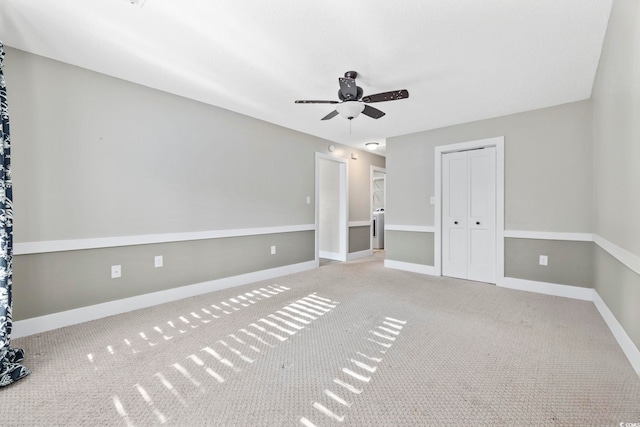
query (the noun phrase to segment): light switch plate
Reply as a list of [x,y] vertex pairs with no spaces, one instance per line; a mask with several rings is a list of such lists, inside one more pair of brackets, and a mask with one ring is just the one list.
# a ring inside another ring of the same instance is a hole
[[163,256],[161,255],[159,256],[155,256],[154,261],[154,265],[156,268],[161,267],[163,267]]
[[271,246],[271,253],[272,255],[276,254],[276,246]]
[[539,258],[539,264],[543,266],[547,266],[548,264],[548,256],[544,255],[540,255]]

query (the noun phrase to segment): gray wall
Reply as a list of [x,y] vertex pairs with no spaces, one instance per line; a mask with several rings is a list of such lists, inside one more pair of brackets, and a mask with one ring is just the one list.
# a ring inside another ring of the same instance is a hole
[[386,220],[387,224],[434,226],[434,206],[429,203],[429,198],[435,194],[434,181],[434,147],[449,144],[500,136],[505,136],[505,228],[516,230],[574,232],[589,232],[592,224],[591,206],[592,202],[591,103],[587,100],[574,103],[397,137],[387,139],[387,199]]
[[[592,261],[594,246],[593,242],[507,238],[505,238],[505,276],[529,280],[590,288],[594,287],[594,270]],[[539,266],[539,254],[548,256],[549,261],[547,266]]]
[[387,230],[385,232],[385,245],[386,259],[411,263],[432,266],[434,265],[434,233],[422,232],[414,232]]
[[[387,144],[387,203],[386,216],[387,224],[427,226],[434,226],[434,207],[429,200],[435,193],[434,150],[436,146],[500,136],[505,136],[505,230],[573,232],[590,232],[592,225],[592,179],[591,102],[587,100],[558,106],[388,139]],[[525,245],[520,244],[520,250],[527,251],[518,257],[506,256],[505,269],[508,276],[534,280],[550,276],[556,284],[567,277],[559,273],[563,267],[559,262],[571,258],[573,265],[589,268],[592,259],[581,257],[586,251],[572,257],[557,253],[557,245],[552,241],[545,240]],[[429,232],[431,248],[417,248],[418,242],[425,241],[425,233],[393,232],[387,243],[387,259],[429,265],[433,265],[433,235]],[[537,259],[540,254],[548,254],[551,265],[545,270],[540,270]],[[586,286],[584,278],[576,277],[571,281]]]
[[371,249],[371,242],[370,238],[371,234],[371,226],[358,226],[356,227],[349,227],[349,245],[348,252],[353,253],[367,250]]
[[[636,256],[640,256],[640,159],[640,60],[640,2],[628,0],[614,0],[600,63],[593,90],[593,104],[594,164],[595,172],[594,189],[595,233]],[[598,249],[596,253],[596,281],[595,288],[634,342],[640,349],[640,275]]]
[[[16,243],[232,229],[314,224],[315,206],[305,202],[308,195],[314,200],[315,152],[325,153],[332,142],[293,131],[232,112],[13,49],[8,47],[4,71],[7,83],[11,118],[15,215],[14,239]],[[123,264],[123,278],[128,284],[126,293],[104,288],[113,285],[108,269],[97,272],[77,265],[78,253],[67,252],[17,256],[14,280],[16,320],[62,310],[60,305],[46,300],[47,289],[69,296],[64,309],[80,307],[95,302],[142,294],[228,274],[240,274],[309,259],[309,250],[313,251],[313,240],[298,238],[296,233],[284,233],[280,236],[271,235],[279,244],[276,259],[247,251],[227,268],[215,265],[204,274],[173,275],[171,261],[166,259],[163,272],[174,279],[154,285],[144,282],[144,271],[127,278],[127,265],[148,248],[118,248],[109,250],[109,262]],[[369,219],[369,166],[384,166],[385,158],[334,143],[336,150],[333,154],[347,159],[354,151],[359,160],[349,160],[350,212],[354,220]],[[194,253],[201,243],[191,242],[176,246],[182,254]],[[301,257],[280,257],[281,251],[299,253]],[[51,278],[64,268],[61,279]],[[84,288],[81,294],[76,293],[78,285]],[[96,263],[87,260],[88,265],[98,268]]]
[[[288,233],[142,245],[16,256],[14,263],[14,299],[14,318],[20,320],[110,301],[202,282],[314,260],[314,231]],[[110,279],[110,267],[120,263],[122,267],[122,278]],[[157,254],[163,256],[164,267],[154,268],[154,258]],[[270,245],[277,245],[277,255],[270,255]]]

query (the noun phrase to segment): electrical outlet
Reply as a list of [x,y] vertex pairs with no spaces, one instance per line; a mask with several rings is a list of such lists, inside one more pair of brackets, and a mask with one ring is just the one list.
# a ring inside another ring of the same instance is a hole
[[275,255],[276,253],[276,246],[271,246],[271,255]]
[[115,265],[111,266],[111,278],[120,278],[121,276],[121,265]]
[[154,260],[154,264],[155,268],[162,267],[163,267],[163,256],[161,255],[159,256],[155,256]]
[[435,198],[436,197],[432,196],[430,198],[430,203],[431,205],[435,205]]
[[546,266],[548,265],[548,256],[544,255],[540,255],[539,258],[539,265]]
[[311,204],[311,198],[312,197],[308,196],[306,198],[306,204]]

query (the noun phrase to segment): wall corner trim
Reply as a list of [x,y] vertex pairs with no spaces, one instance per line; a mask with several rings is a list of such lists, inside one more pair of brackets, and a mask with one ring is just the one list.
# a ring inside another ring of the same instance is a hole
[[12,338],[18,338],[106,317],[131,311],[179,300],[207,293],[291,274],[313,269],[318,267],[317,261],[313,260],[305,262],[234,276],[179,287],[103,303],[18,321],[13,323]]
[[640,350],[635,345],[613,314],[599,295],[595,289],[593,290],[593,301],[597,309],[614,336],[616,340],[633,367],[637,375],[640,376]]
[[393,269],[406,271],[423,274],[430,275],[435,275],[435,270],[434,266],[397,261],[385,259],[384,263],[384,267]]
[[357,259],[366,257],[371,256],[373,255],[373,251],[374,250],[370,249],[369,250],[365,250],[351,253],[348,254],[347,260],[349,261]]
[[586,288],[545,282],[541,282],[522,279],[509,277],[505,277],[498,281],[497,286],[512,289],[525,291],[549,295],[589,301],[593,300],[592,288]]

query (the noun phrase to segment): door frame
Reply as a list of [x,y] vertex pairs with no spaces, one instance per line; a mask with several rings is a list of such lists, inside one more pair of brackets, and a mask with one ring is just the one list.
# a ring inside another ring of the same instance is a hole
[[340,164],[340,186],[339,191],[340,195],[339,220],[339,232],[340,250],[339,255],[340,261],[347,261],[348,253],[348,236],[349,200],[348,188],[349,164],[348,159],[338,157],[316,152],[315,161],[315,261],[317,266],[319,266],[319,254],[320,250],[319,231],[320,233],[319,214],[320,182],[319,183],[320,172],[319,168],[321,160],[333,161]]
[[384,188],[383,192],[384,196],[384,205],[386,211],[386,168],[370,165],[370,192],[369,203],[370,225],[370,245],[369,250],[373,250],[373,200],[374,186],[373,182],[374,176],[374,172],[381,172],[385,174]]
[[502,284],[504,277],[504,136],[496,137],[459,143],[444,145],[435,147],[435,181],[434,254],[434,273],[437,277],[442,275],[442,162],[444,154],[488,147],[496,147],[496,241],[496,284]]

